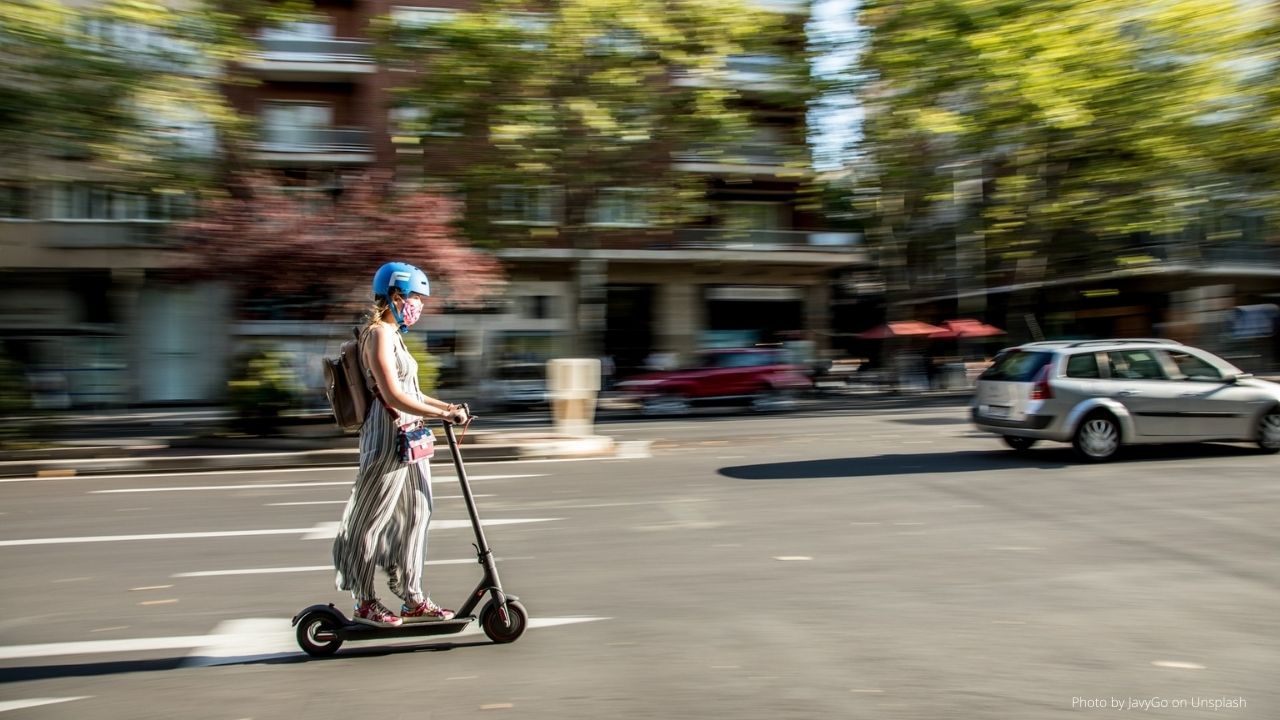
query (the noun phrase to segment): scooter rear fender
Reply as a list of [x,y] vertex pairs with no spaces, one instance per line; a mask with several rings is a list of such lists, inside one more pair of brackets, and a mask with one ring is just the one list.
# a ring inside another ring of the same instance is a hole
[[316,613],[329,614],[339,625],[345,625],[351,622],[347,617],[332,604],[316,604],[303,609],[292,618],[291,626],[297,626],[300,620],[305,616],[312,613]]

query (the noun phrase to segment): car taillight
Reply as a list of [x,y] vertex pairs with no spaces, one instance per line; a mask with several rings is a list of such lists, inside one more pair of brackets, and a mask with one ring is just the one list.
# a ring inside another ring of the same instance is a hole
[[1029,400],[1045,400],[1053,398],[1053,393],[1049,381],[1050,365],[1046,364],[1036,376],[1034,383],[1029,396]]

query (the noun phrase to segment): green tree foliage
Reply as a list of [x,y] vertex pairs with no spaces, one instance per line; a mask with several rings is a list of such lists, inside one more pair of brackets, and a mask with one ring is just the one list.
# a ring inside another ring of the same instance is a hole
[[276,350],[259,351],[246,359],[234,378],[227,383],[227,404],[235,414],[233,424],[236,430],[249,434],[260,435],[272,434],[279,429],[282,414],[297,403],[301,392],[293,367],[293,356],[289,353]]
[[1247,210],[1277,217],[1276,156],[1276,10],[1267,3],[1226,0],[1175,0],[1146,3],[1119,3],[1102,0],[865,0],[859,18],[870,34],[862,59],[861,90],[868,109],[860,181],[882,223],[879,237],[891,269],[899,269],[898,288],[906,289],[906,269],[925,264],[968,218],[987,253],[987,270],[997,280],[1036,279],[1048,272],[1077,271],[1081,257],[1110,247],[1117,262],[1125,261],[1119,245],[1136,233],[1171,236],[1226,210]]
[[[651,187],[647,201],[650,224],[667,227],[704,211],[705,179],[679,171],[672,162],[673,152],[702,151],[721,159],[734,155],[731,147],[751,137],[751,117],[739,91],[723,80],[731,56],[760,51],[777,53],[787,17],[740,3],[705,0],[570,0],[542,5],[513,0],[482,0],[476,10],[436,24],[415,28],[386,23],[387,57],[400,67],[416,71],[398,96],[401,106],[420,109],[420,131],[451,136],[426,140],[429,175],[455,185],[468,199],[468,234],[478,241],[487,240],[494,229],[487,225],[495,185],[541,185],[560,189],[555,224],[579,246],[590,239],[590,211],[602,187]],[[775,70],[794,87],[804,87],[808,76],[801,49]],[[805,100],[791,97],[792,106],[803,109]]]
[[297,0],[200,0],[177,7],[151,0],[110,0],[81,7],[53,0],[8,0],[0,4],[0,150],[9,161],[9,173],[33,179],[61,172],[53,160],[90,160],[117,179],[134,181],[154,189],[209,182],[217,143],[225,149],[246,135],[247,124],[232,111],[221,92],[221,84],[248,81],[237,73],[236,61],[250,53],[253,37],[246,29],[273,25],[296,15],[305,5]]

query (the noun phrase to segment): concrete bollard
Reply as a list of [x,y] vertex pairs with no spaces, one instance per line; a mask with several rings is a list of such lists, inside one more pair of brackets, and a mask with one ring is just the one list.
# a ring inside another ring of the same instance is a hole
[[594,415],[597,397],[601,387],[601,362],[594,358],[565,358],[549,360],[547,364],[547,383],[556,431],[561,434],[573,436],[589,436],[593,434]]

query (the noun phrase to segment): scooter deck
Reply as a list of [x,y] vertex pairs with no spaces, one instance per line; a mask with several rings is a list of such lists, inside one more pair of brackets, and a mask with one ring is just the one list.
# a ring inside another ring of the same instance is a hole
[[448,620],[407,622],[395,627],[379,627],[351,621],[344,623],[337,633],[345,640],[361,640],[397,636],[426,636],[458,633],[476,620],[476,616],[464,616]]

